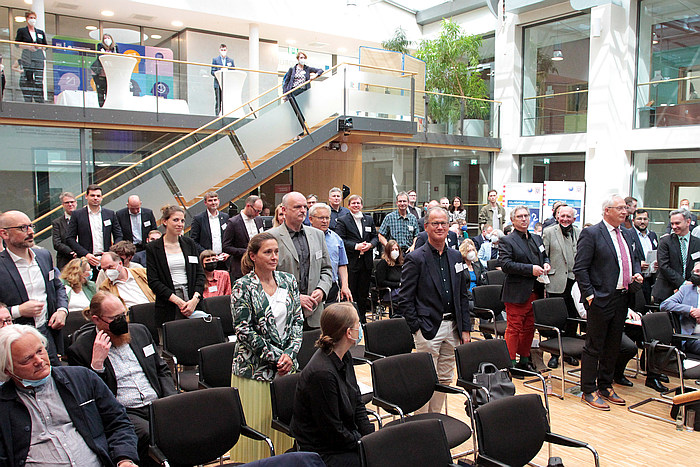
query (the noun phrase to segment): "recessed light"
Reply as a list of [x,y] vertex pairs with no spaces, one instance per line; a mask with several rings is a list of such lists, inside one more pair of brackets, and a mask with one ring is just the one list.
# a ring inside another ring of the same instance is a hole
[[162,37],[161,35],[157,34],[152,34],[151,37],[153,39],[161,39]]
[[24,0],[24,3],[28,5],[31,5],[33,2],[33,0]]
[[101,11],[101,13],[103,16],[111,17],[114,16],[114,12],[109,10],[105,10]]
[[288,39],[287,38],[286,43],[290,45],[296,44],[296,40],[292,39]]
[[87,30],[95,30],[99,29],[97,27],[92,25],[89,25],[84,28]]
[[17,16],[14,18],[15,22],[22,23],[26,21],[26,18],[23,16]]
[[184,23],[183,22],[178,20],[175,20],[171,22],[171,25],[177,27],[182,27]]

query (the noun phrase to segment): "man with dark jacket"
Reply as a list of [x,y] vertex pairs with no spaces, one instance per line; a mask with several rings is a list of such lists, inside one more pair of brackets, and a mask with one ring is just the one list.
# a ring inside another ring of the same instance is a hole
[[254,195],[250,195],[246,200],[242,212],[229,219],[226,224],[223,236],[222,245],[223,252],[230,255],[230,272],[231,283],[243,276],[241,269],[241,260],[247,248],[249,242],[252,237],[258,233],[263,231],[263,225],[262,220],[259,215],[263,208],[263,203],[262,199]]
[[59,198],[63,207],[64,211],[63,215],[56,219],[52,223],[52,240],[53,246],[56,251],[56,266],[61,271],[69,261],[77,257],[77,255],[66,242],[69,221],[77,206],[77,202],[74,195],[69,192],[63,192]]
[[[223,252],[223,236],[229,219],[228,214],[218,211],[220,201],[217,192],[211,191],[204,194],[204,202],[206,210],[194,217],[191,227],[190,234],[190,238],[196,243],[199,253],[205,250],[213,250],[217,255]],[[229,259],[229,254],[223,253],[221,262]]]
[[149,405],[153,400],[177,393],[172,376],[168,367],[158,353],[151,335],[147,328],[140,324],[128,324],[126,320],[127,311],[123,303],[114,295],[101,291],[92,298],[89,310],[84,312],[95,325],[95,329],[82,334],[68,350],[69,364],[90,368],[99,375],[118,400],[125,408],[138,436],[138,454],[145,462],[148,458],[149,432]]
[[120,210],[115,213],[118,221],[121,228],[123,240],[130,241],[136,246],[137,251],[144,251],[147,236],[150,231],[157,228],[156,220],[152,210],[142,207],[142,203],[140,199],[137,195],[131,195],[128,199],[126,208]]
[[93,371],[80,367],[51,367],[46,350],[46,340],[37,330],[29,326],[13,325],[0,329],[0,381],[5,382],[0,389],[0,425],[2,429],[0,440],[0,463],[5,466],[16,467],[27,465],[77,465],[83,467],[133,467],[138,460],[136,435],[123,406],[115,398],[104,383]]

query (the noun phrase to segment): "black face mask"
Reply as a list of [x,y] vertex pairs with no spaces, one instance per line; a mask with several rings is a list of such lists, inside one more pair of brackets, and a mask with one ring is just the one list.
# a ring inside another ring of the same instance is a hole
[[128,323],[125,315],[122,315],[117,318],[113,320],[109,324],[109,330],[113,335],[117,336],[125,334],[128,332]]
[[691,274],[689,279],[692,284],[696,286],[700,287],[700,275],[694,273],[692,274]]
[[217,266],[217,262],[210,262],[208,263],[204,263],[203,267],[204,269],[205,270],[210,272],[215,270]]

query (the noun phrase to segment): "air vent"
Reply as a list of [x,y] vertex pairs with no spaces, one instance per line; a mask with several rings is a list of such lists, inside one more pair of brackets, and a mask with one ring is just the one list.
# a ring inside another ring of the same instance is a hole
[[63,2],[60,2],[54,5],[57,8],[69,10],[77,10],[79,7],[79,5],[72,4]]
[[131,18],[142,21],[146,21],[150,22],[154,20],[155,18],[156,17],[146,15],[138,14],[133,14],[132,16],[131,14]]
[[309,47],[313,47],[317,48],[324,47],[328,45],[327,43],[324,43],[316,41],[308,44]]

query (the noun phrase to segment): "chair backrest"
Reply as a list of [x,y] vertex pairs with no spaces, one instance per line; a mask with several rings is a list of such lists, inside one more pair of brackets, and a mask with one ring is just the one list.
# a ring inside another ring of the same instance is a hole
[[535,323],[555,327],[563,332],[566,328],[568,313],[565,300],[561,297],[554,297],[550,298],[546,298],[533,301],[532,306],[535,319]]
[[505,306],[501,300],[502,285],[492,285],[487,285],[477,286],[472,289],[472,293],[474,300],[474,305],[477,307],[490,309],[497,315],[505,309]]
[[366,323],[364,327],[365,356],[371,360],[378,358],[374,355],[384,356],[388,356],[407,353],[411,353],[414,346],[413,336],[407,323],[404,318],[391,318],[393,319],[379,320]]
[[376,281],[376,269],[378,264],[383,260],[380,256],[379,258],[375,258],[373,261],[373,267],[371,272],[372,284],[373,285],[378,287],[378,285]]
[[156,345],[160,345],[160,339],[155,316],[155,303],[143,303],[145,304],[134,305],[129,308],[129,318],[130,322],[142,324],[148,328]]
[[231,449],[237,442],[245,422],[238,390],[230,387],[182,393],[155,400],[150,407],[150,430],[151,444],[157,446],[171,464],[201,465],[213,461]]
[[71,344],[75,343],[78,338],[83,334],[92,330],[95,328],[95,324],[92,322],[87,322],[84,324],[78,329],[71,334]]
[[641,318],[644,341],[649,342],[656,340],[661,344],[672,345],[673,329],[671,318],[667,312],[655,312],[653,313],[648,313]]
[[302,343],[297,355],[298,368],[300,372],[306,365],[316,351],[315,344],[320,337],[321,333],[320,329],[303,331]]
[[250,467],[326,467],[326,465],[320,456],[320,455],[314,452],[286,452],[281,454],[276,454],[275,456],[257,460],[244,464]]
[[495,459],[507,465],[516,466],[523,466],[535,457],[542,447],[549,429],[546,413],[538,394],[524,394],[492,401],[487,404],[481,406],[475,410],[475,419],[479,453]]
[[198,350],[203,347],[214,344],[224,342],[225,338],[220,323],[220,319],[213,316],[211,320],[206,320],[203,318],[183,319],[167,322],[163,324],[163,350],[172,354],[178,359],[178,364],[182,365],[193,366],[198,364],[199,360]]
[[489,259],[491,260],[487,260],[487,270],[496,270],[496,269],[499,265],[499,259]]
[[512,364],[508,351],[506,341],[501,339],[491,339],[487,340],[474,340],[468,343],[460,345],[455,348],[456,363],[458,378],[471,382],[473,381],[473,374],[478,372],[480,364],[486,362],[494,364],[499,369],[511,368]]
[[282,424],[288,428],[291,422],[294,410],[294,406],[297,384],[302,373],[294,373],[279,377],[274,379],[270,386],[272,413],[272,419]]
[[503,285],[505,280],[505,273],[501,270],[494,269],[493,270],[486,271],[487,280],[489,285]]
[[452,459],[442,421],[437,419],[419,420],[387,427],[360,438],[360,450],[363,467],[421,467],[430,466],[439,467],[452,465]]
[[231,307],[231,299],[230,295],[224,295],[222,296],[211,297],[203,299],[203,308],[207,313],[220,318],[223,331],[226,336],[230,336],[235,333],[234,329],[233,318]]
[[232,376],[232,365],[236,344],[232,342],[224,342],[203,347],[198,349],[199,357],[199,380],[210,387],[230,387]]
[[432,356],[424,351],[386,357],[376,360],[371,367],[374,395],[378,398],[399,406],[405,415],[420,408],[428,402],[433,394],[435,386],[438,382]]
[[77,311],[73,311],[68,313],[63,330],[62,329],[63,334],[64,350],[68,349],[72,343],[72,336],[74,332],[75,332],[88,322],[83,315],[82,312]]

